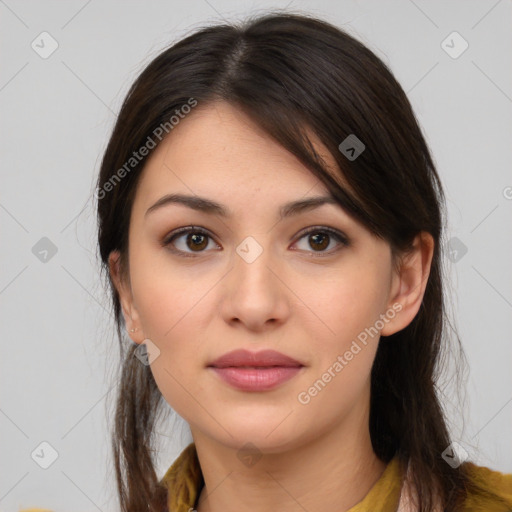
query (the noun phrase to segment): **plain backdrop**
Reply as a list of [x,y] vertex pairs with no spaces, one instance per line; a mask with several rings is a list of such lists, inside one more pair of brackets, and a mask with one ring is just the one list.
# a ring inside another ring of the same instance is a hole
[[[476,463],[512,473],[512,228],[512,38],[510,1],[435,1],[417,0],[305,1],[191,0],[122,2],[110,0],[36,1],[0,0],[1,64],[0,68],[1,148],[0,222],[1,392],[0,415],[0,512],[31,506],[49,507],[56,511],[114,511],[116,502],[108,432],[107,402],[115,391],[111,376],[118,354],[110,308],[98,271],[93,193],[98,167],[118,110],[128,88],[143,67],[165,47],[204,24],[226,20],[233,21],[274,8],[308,12],[340,26],[367,45],[388,64],[407,93],[430,146],[447,195],[449,226],[447,237],[454,319],[470,366],[463,417],[449,413],[454,437]],[[162,442],[158,473],[162,475],[191,438],[187,424],[175,415],[158,427]]]

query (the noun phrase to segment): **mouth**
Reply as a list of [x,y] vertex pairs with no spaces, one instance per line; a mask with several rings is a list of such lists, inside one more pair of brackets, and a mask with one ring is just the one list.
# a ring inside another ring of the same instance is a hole
[[260,365],[210,365],[207,367],[223,369],[229,368],[250,369],[261,369],[282,368],[299,368],[303,365],[270,365],[266,366]]
[[238,349],[225,354],[210,363],[207,368],[215,374],[224,383],[233,388],[244,391],[269,391],[283,384],[301,372],[304,365],[298,360],[274,350],[266,350],[255,352],[242,349]]

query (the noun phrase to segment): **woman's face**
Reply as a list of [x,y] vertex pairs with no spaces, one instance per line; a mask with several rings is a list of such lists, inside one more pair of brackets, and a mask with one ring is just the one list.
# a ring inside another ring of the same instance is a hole
[[[127,326],[139,328],[132,338],[136,343],[148,339],[159,351],[150,368],[165,399],[190,425],[193,432],[237,448],[249,441],[263,451],[276,452],[298,446],[330,431],[368,426],[370,373],[380,335],[400,330],[396,298],[400,281],[392,269],[390,247],[345,213],[339,205],[327,203],[280,218],[280,209],[288,203],[314,197],[329,196],[327,188],[292,155],[268,137],[243,114],[224,102],[193,110],[152,153],[141,176],[133,206],[129,234],[129,280],[120,291]],[[254,352],[270,349],[289,356],[303,365],[292,377],[268,390],[240,389],[224,381],[209,364],[222,355],[239,348]],[[170,193],[205,198],[221,205],[228,215],[200,211],[172,201],[150,210],[157,201]],[[182,233],[169,240],[177,229],[195,225],[190,234]],[[326,227],[340,233],[340,239],[325,232]],[[312,233],[305,234],[306,229],[317,226]]]

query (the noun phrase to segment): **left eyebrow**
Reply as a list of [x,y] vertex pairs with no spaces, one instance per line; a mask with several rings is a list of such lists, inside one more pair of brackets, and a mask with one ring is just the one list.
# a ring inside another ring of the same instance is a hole
[[[232,218],[233,214],[228,208],[215,201],[204,197],[181,194],[168,194],[159,199],[145,212],[145,216],[154,211],[164,206],[172,204],[180,204],[195,210],[214,215],[218,215],[224,218]],[[283,205],[279,208],[279,213],[282,218],[290,217],[319,207],[325,204],[340,205],[333,197],[327,196],[315,196],[290,202]]]

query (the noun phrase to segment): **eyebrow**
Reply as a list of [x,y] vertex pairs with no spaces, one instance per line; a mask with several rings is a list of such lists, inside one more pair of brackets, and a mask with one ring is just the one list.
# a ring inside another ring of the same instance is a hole
[[[208,214],[214,215],[218,215],[224,218],[231,218],[233,215],[231,211],[219,203],[207,198],[182,194],[169,194],[162,197],[146,210],[144,217],[158,209],[171,204],[180,204],[192,209]],[[319,207],[325,204],[329,204],[340,205],[332,196],[316,196],[290,202],[283,205],[279,208],[279,213],[282,218],[290,217]]]

